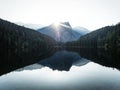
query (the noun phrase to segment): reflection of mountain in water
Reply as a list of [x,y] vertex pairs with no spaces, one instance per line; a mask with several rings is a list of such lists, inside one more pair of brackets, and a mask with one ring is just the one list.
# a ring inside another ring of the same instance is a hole
[[78,66],[82,66],[88,63],[90,61],[80,57],[79,54],[75,53],[76,52],[63,51],[59,51],[57,52],[52,56],[39,62],[37,63],[39,64],[35,64],[28,66],[27,66],[23,68],[18,70],[26,70],[39,69],[45,66],[46,66],[54,70],[57,70],[55,69],[62,71],[62,70],[69,71],[72,66],[73,65]]
[[61,51],[57,52],[52,56],[49,58],[43,60],[38,63],[41,64],[45,66],[47,66],[53,69],[53,70],[57,69],[60,70],[64,70],[69,71],[69,70],[73,64],[74,65],[81,66],[88,63],[89,61],[84,59],[79,56],[79,54],[72,52],[64,51]]
[[22,67],[24,68],[17,69],[17,71],[29,70],[40,69],[44,67],[45,66],[35,63],[37,64],[33,64],[28,66]]

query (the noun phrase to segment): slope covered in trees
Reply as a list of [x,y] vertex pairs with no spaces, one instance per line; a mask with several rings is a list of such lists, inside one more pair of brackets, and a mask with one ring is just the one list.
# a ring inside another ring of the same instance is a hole
[[79,40],[73,42],[69,42],[65,44],[66,47],[70,47],[74,46],[72,47],[87,48],[102,48],[106,50],[113,50],[111,51],[116,50],[119,52],[120,50],[120,23],[114,26],[107,26],[100,29],[94,31],[85,35],[80,37]]
[[[65,48],[69,50],[74,50],[72,51],[81,50],[78,52],[82,52],[81,55],[82,56],[92,60],[96,62],[102,63],[103,65],[107,65],[115,67],[115,66],[120,68],[120,23],[116,24],[118,25],[110,26],[108,26],[104,27],[92,32],[85,35],[79,38],[79,40],[73,42],[69,42],[64,45]],[[92,52],[95,51],[96,53]],[[88,52],[90,53],[87,53]],[[98,57],[95,57],[96,56]],[[90,58],[91,57],[93,58]]]
[[46,35],[44,35],[34,30],[30,29],[20,26],[17,25],[13,23],[11,23],[7,21],[0,19],[0,65],[1,67],[0,71],[1,73],[6,72],[12,69],[13,69],[26,65],[34,63],[48,56],[53,53],[53,47],[56,43],[55,40],[50,37]]

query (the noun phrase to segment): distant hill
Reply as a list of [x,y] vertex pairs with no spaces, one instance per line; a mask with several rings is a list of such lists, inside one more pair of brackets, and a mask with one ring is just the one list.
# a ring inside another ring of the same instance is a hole
[[15,22],[17,25],[24,26],[24,27],[36,30],[44,27],[43,25],[38,24],[26,23],[19,22]]
[[61,23],[58,23],[56,26],[56,23],[53,24],[49,26],[39,29],[37,30],[40,32],[47,35],[52,37],[53,38],[57,41],[59,42],[63,42],[74,41],[78,39],[82,34],[77,32],[78,31],[73,30],[70,24],[68,23],[70,22],[65,22]]
[[89,30],[83,27],[81,27],[77,26],[79,27],[74,27],[73,30],[74,30],[83,35],[84,35],[90,32]]

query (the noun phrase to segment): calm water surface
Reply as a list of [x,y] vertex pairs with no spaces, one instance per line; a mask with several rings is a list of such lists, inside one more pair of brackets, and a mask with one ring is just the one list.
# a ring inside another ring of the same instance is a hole
[[[37,64],[35,64],[28,66],[28,69],[20,69],[7,74],[0,76],[0,90],[120,90],[120,71],[119,71],[115,69],[102,66],[93,62],[90,62],[85,65],[81,66],[72,66],[70,70],[68,71],[63,71],[53,70],[47,67],[42,67],[41,65]],[[34,70],[33,68],[34,66]]]

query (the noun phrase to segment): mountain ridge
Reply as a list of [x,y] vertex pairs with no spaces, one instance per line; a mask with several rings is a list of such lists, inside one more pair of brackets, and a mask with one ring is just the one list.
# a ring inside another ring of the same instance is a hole
[[38,29],[38,32],[45,34],[52,37],[53,38],[57,41],[59,42],[63,42],[74,41],[78,39],[79,39],[82,34],[81,34],[74,30],[73,29],[70,24],[69,22],[63,22],[59,23],[56,23],[58,24],[54,23],[46,27],[44,27],[40,29]]

